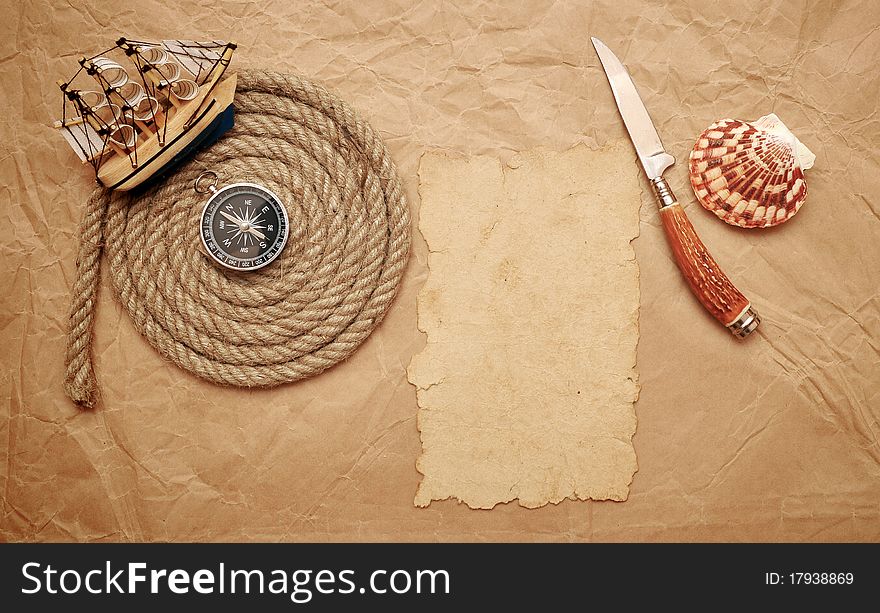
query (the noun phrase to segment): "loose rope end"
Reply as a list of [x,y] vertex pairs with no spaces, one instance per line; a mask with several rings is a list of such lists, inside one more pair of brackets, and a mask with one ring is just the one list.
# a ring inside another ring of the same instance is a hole
[[83,408],[90,409],[95,408],[98,399],[96,382],[93,376],[91,381],[81,384],[71,381],[65,381],[64,386],[65,393],[74,403]]
[[99,282],[100,261],[103,245],[103,231],[110,200],[110,192],[100,187],[93,192],[88,201],[80,227],[80,242],[77,263],[77,275],[72,289],[66,362],[67,371],[63,387],[67,396],[78,405],[92,409],[98,401],[98,389],[92,365],[92,340],[94,313]]

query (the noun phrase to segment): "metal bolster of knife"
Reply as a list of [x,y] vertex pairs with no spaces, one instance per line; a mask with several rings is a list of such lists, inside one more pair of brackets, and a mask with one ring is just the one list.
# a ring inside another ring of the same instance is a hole
[[650,180],[651,186],[658,201],[659,207],[661,209],[674,204],[678,201],[668,184],[662,176],[659,176]]
[[743,339],[753,332],[758,326],[761,320],[757,312],[752,307],[750,303],[745,310],[740,314],[738,318],[726,326],[731,333],[738,338]]

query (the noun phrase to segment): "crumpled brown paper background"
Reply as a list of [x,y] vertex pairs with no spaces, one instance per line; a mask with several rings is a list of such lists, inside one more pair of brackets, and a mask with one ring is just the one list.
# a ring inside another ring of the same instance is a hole
[[[0,303],[2,357],[0,444],[0,539],[21,540],[876,540],[880,537],[880,299],[877,294],[880,264],[880,72],[880,7],[871,0],[840,2],[607,2],[311,3],[86,2],[4,3],[0,34],[0,121],[4,290]],[[477,512],[448,500],[419,510],[411,504],[419,480],[415,390],[406,380],[405,367],[426,341],[416,329],[416,295],[425,278],[426,247],[419,237],[399,297],[380,328],[349,361],[312,380],[272,390],[250,391],[216,388],[161,360],[112,300],[105,279],[97,317],[96,360],[104,397],[100,410],[82,413],[68,402],[61,389],[68,295],[74,274],[77,224],[93,179],[49,126],[61,103],[54,81],[74,72],[79,54],[104,48],[120,34],[150,39],[211,37],[239,42],[234,65],[297,72],[320,81],[350,101],[384,136],[397,161],[417,218],[417,163],[426,148],[504,157],[539,146],[562,151],[580,142],[597,147],[625,134],[588,36],[601,37],[629,67],[667,147],[679,161],[667,174],[706,244],[764,317],[761,335],[738,344],[692,299],[671,259],[644,180],[641,235],[634,243],[641,279],[638,428],[634,443],[640,465],[626,503],[565,502],[533,511],[512,504]],[[748,232],[726,226],[697,206],[687,185],[685,160],[696,134],[719,117],[755,118],[774,111],[817,156],[816,167],[808,172],[808,200],[796,218],[774,230]]]

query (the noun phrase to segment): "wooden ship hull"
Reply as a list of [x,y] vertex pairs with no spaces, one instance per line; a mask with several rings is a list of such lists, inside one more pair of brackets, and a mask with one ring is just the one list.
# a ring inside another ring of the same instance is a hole
[[168,139],[162,146],[156,133],[137,145],[135,168],[129,155],[115,155],[101,164],[97,174],[98,180],[109,189],[126,191],[135,188],[151,178],[163,174],[198,147],[206,145],[211,138],[215,139],[232,125],[232,104],[236,86],[236,74],[231,74],[205,95],[202,104],[191,103],[185,108],[177,110],[168,122],[167,131]]

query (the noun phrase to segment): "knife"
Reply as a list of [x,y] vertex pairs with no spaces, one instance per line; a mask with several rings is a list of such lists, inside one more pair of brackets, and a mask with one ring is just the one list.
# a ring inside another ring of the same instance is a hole
[[590,37],[607,76],[618,108],[643,168],[657,198],[663,227],[677,264],[695,296],[712,315],[738,338],[745,338],[759,326],[760,318],[744,295],[731,283],[698,237],[694,228],[662,175],[675,161],[672,155],[666,152],[656,130],[627,70],[605,44],[595,37]]

